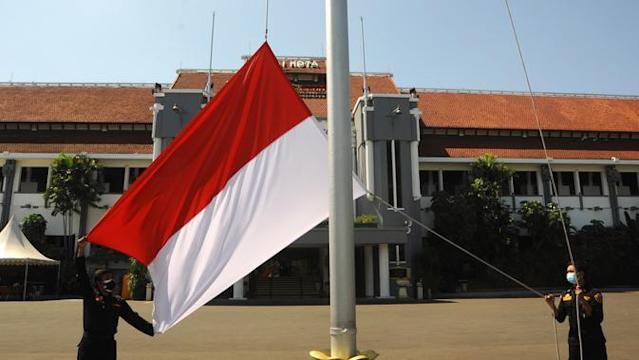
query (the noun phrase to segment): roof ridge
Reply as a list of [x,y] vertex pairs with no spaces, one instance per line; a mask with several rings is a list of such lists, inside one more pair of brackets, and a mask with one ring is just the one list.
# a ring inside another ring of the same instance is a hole
[[[187,68],[176,69],[176,72],[178,75],[184,73],[184,74],[201,73],[208,73],[209,69]],[[367,72],[366,75],[369,76],[382,76],[393,77],[393,74],[388,72]],[[212,69],[211,72],[212,74],[217,73],[234,73],[239,70],[227,69]],[[351,76],[363,76],[363,72],[350,72]]]
[[[96,87],[121,88],[153,88],[156,83],[140,83],[124,82],[120,83],[98,82],[0,82],[0,87],[66,87],[64,88],[75,87],[87,88]],[[160,83],[163,87],[171,84],[165,83]]]
[[[529,92],[523,91],[488,90],[472,89],[456,89],[434,88],[413,88],[418,92],[447,93],[470,94],[508,95],[519,96],[529,96]],[[533,96],[551,96],[558,97],[581,98],[601,98],[616,99],[635,100],[639,100],[639,95],[627,95],[607,94],[585,93],[573,93],[551,92],[533,92]],[[399,87],[401,93],[410,91],[411,87]]]

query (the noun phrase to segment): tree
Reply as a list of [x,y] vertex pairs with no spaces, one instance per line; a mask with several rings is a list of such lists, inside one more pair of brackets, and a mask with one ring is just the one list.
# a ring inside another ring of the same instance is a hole
[[86,226],[89,206],[96,207],[100,197],[101,187],[99,183],[97,174],[100,167],[97,161],[83,154],[71,156],[60,154],[53,160],[51,182],[44,194],[45,201],[53,205],[52,215],[62,214],[65,242],[64,246],[66,259],[72,259],[74,247],[73,240],[68,237],[73,231],[73,213],[80,213],[79,232],[83,235],[86,231]]
[[40,214],[31,214],[26,216],[23,220],[21,225],[22,231],[25,235],[32,243],[36,244],[40,244],[45,242],[46,238],[45,234],[46,230],[47,222],[44,217]]
[[[492,263],[502,266],[508,263],[512,252],[515,230],[510,212],[501,199],[513,170],[505,164],[498,163],[495,156],[487,154],[477,159],[471,166],[470,179],[459,194],[437,193],[433,198],[431,207],[435,215],[435,229],[453,241]],[[439,262],[442,266],[442,278],[444,283],[448,283],[449,289],[456,279],[476,276],[483,271],[447,245],[437,245],[438,253],[447,258]]]
[[560,216],[564,216],[563,217],[566,228],[569,233],[573,230],[570,225],[570,218],[565,211],[560,214],[560,210],[556,203],[549,203],[545,205],[538,201],[531,201],[527,202],[523,202],[518,212],[521,218],[518,225],[527,231],[531,239],[531,251],[536,257],[542,249],[561,247],[565,246],[565,237]]
[[627,211],[624,211],[624,215],[626,222],[627,235],[635,244],[639,245],[639,213],[635,214],[635,219],[632,218]]
[[136,258],[130,257],[130,264],[128,282],[128,289],[130,294],[132,298],[142,298],[138,294],[143,291],[142,286],[144,286],[146,282],[150,280],[150,275],[147,268],[142,263],[135,259]]
[[522,276],[528,281],[545,285],[549,285],[549,279],[553,279],[550,283],[560,283],[564,280],[556,276],[566,264],[569,257],[566,249],[565,236],[560,216],[563,216],[567,232],[570,236],[574,231],[570,224],[570,218],[566,212],[562,212],[556,203],[549,203],[545,205],[538,201],[523,202],[518,212],[521,220],[516,223],[529,234],[529,242],[520,241],[519,258]]

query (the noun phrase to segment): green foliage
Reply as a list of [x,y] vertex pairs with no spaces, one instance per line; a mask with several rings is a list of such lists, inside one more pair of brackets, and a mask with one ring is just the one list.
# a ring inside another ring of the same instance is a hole
[[566,212],[561,212],[556,203],[550,203],[545,205],[538,201],[530,201],[528,202],[522,202],[521,207],[518,211],[521,218],[518,224],[521,228],[526,229],[533,242],[532,246],[533,252],[537,253],[542,248],[549,246],[554,246],[561,245],[565,238],[561,221],[561,215],[568,231],[572,230],[570,224],[570,218]]
[[64,215],[74,212],[80,213],[80,207],[85,205],[90,206],[97,207],[97,203],[100,199],[100,187],[97,177],[97,173],[100,167],[96,160],[82,154],[71,156],[63,154],[59,154],[53,161],[52,166],[52,173],[50,186],[46,190],[44,194],[45,200],[53,205],[52,215],[62,214]]
[[589,277],[588,281],[594,286],[599,287],[619,285],[624,286],[635,286],[639,284],[639,279],[636,275],[639,271],[639,264],[636,260],[639,256],[639,244],[628,235],[628,229],[624,227],[613,228],[604,226],[602,222],[597,220],[592,220],[590,225],[585,226],[575,234],[573,244],[574,257],[578,261],[587,262],[590,266]]
[[516,224],[527,232],[527,237],[523,236],[519,239],[516,270],[521,273],[521,278],[535,285],[563,285],[561,276],[562,269],[566,264],[569,257],[566,246],[564,233],[560,217],[563,216],[569,235],[573,233],[570,223],[570,219],[566,212],[561,212],[556,203],[543,204],[538,201],[522,202],[518,212],[520,219]]
[[486,154],[478,158],[471,166],[471,178],[474,178],[473,183],[480,179],[480,183],[473,186],[478,191],[495,191],[501,194],[508,188],[509,178],[514,175],[514,170],[505,164],[497,162],[497,158],[491,154]]
[[[80,231],[84,231],[83,226],[86,222],[88,206],[96,207],[99,200],[100,188],[98,181],[97,173],[100,167],[96,160],[82,154],[71,156],[61,153],[52,161],[52,172],[50,184],[44,194],[45,201],[52,206],[52,215],[62,214],[65,239],[61,258],[63,262],[61,273],[63,279],[72,279],[73,268],[72,263],[74,247],[74,240],[69,236],[73,227],[73,213],[80,213]],[[62,287],[68,290],[70,289],[69,280],[62,281]]]
[[[501,195],[514,171],[507,166],[497,162],[494,156],[488,154],[477,159],[471,169],[471,181],[457,194],[437,193],[433,196],[431,208],[435,215],[435,229],[453,241],[489,261],[501,266],[507,262],[514,248],[513,238],[515,231],[509,209],[502,203]],[[438,254],[442,257],[441,261],[428,260],[432,264],[438,264],[441,274],[430,275],[441,279],[443,289],[448,290],[455,287],[457,279],[468,279],[480,275],[485,269],[468,260],[448,245],[438,242],[432,244],[431,248],[436,248]],[[426,274],[434,269],[424,269]]]
[[372,224],[376,224],[378,223],[378,219],[376,215],[370,214],[363,214],[358,216],[357,216],[354,221],[355,224],[361,225],[368,224],[368,225]]
[[37,244],[41,244],[45,243],[46,238],[45,234],[46,230],[47,222],[44,217],[40,214],[31,214],[26,216],[23,220],[21,225],[22,231],[25,235],[32,243]]
[[627,211],[626,212],[625,210],[624,215],[626,222],[627,233],[631,241],[635,242],[638,246],[639,244],[639,213],[635,214],[635,219],[632,219],[632,218]]
[[[451,240],[505,271],[533,286],[565,286],[564,270],[569,258],[561,218],[563,218],[575,260],[590,263],[590,283],[595,286],[639,286],[639,261],[639,214],[633,218],[625,212],[626,225],[618,228],[609,228],[600,220],[595,220],[578,231],[572,226],[570,217],[554,203],[544,204],[538,201],[523,202],[518,212],[518,221],[514,221],[512,212],[500,201],[514,172],[506,165],[498,163],[493,155],[485,155],[472,164],[469,181],[458,194],[442,192],[434,194],[431,206],[434,216],[434,229]],[[497,274],[484,268],[439,239],[429,237],[424,240],[424,251],[419,260],[422,265],[424,286],[445,291],[454,291],[460,280],[470,280],[472,286],[500,287],[513,285]]]
[[144,285],[145,281],[149,280],[150,276],[146,267],[140,262],[134,258],[130,257],[130,264],[128,282],[129,293],[134,294],[135,290],[140,286]]

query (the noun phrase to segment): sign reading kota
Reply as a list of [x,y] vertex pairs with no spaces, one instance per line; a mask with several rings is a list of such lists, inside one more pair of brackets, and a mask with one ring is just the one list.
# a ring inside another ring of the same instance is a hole
[[315,60],[282,60],[280,64],[283,68],[287,69],[288,68],[311,69],[316,69],[320,68],[320,67],[319,63]]

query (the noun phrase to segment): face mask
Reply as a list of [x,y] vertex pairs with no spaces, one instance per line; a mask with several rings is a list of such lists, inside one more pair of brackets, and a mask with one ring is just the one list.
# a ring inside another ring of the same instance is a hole
[[577,278],[575,273],[574,272],[570,272],[566,274],[566,279],[569,283],[573,284],[573,285],[577,283]]
[[106,280],[102,282],[103,287],[106,292],[110,293],[114,290],[115,286],[115,284],[113,280]]

